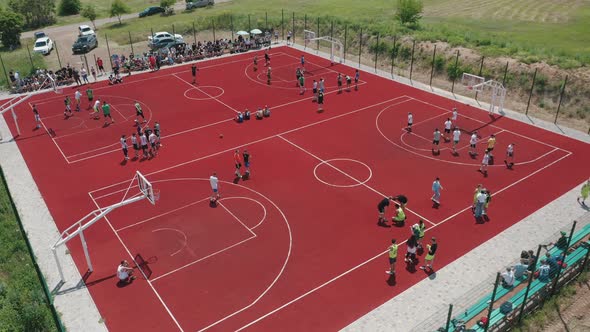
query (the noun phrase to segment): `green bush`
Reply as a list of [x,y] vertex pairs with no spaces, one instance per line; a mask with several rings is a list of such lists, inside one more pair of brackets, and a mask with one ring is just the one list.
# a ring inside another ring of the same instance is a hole
[[58,15],[62,16],[66,16],[78,14],[80,12],[81,6],[80,0],[61,0],[61,1],[58,8]]
[[444,57],[440,55],[436,55],[434,61],[434,70],[435,74],[439,74],[443,72],[445,68],[446,61]]

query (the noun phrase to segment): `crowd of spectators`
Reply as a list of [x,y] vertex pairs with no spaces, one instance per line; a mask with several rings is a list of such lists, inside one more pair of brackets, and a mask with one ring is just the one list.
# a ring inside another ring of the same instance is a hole
[[[229,53],[239,53],[270,46],[272,33],[268,31],[263,34],[256,35],[251,38],[246,38],[239,36],[233,40],[225,38],[212,41],[200,41],[190,44],[178,43],[169,48],[165,47],[157,50],[136,54],[132,53],[128,55],[120,54],[113,54],[111,58],[113,66],[111,75],[116,78],[121,72],[130,75],[134,71],[141,71],[149,69],[156,70],[162,66],[178,64],[186,62],[219,56]],[[58,86],[76,84],[80,85],[90,82],[85,78],[88,74],[84,66],[76,68],[69,65],[54,71],[43,69],[38,69],[32,74],[24,77],[19,72],[10,71],[9,78],[11,82],[11,93],[25,93],[52,87],[51,82],[46,76],[51,76]],[[91,71],[95,81],[97,74],[93,65]],[[97,68],[102,66],[97,63]]]

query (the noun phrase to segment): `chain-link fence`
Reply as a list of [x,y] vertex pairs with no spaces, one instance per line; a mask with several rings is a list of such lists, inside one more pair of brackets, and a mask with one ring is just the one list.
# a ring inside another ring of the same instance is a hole
[[[415,39],[407,34],[384,34],[385,29],[367,26],[330,16],[320,16],[314,13],[280,11],[251,14],[224,13],[212,16],[199,15],[191,22],[174,22],[154,27],[148,27],[143,31],[127,29],[125,25],[111,27],[108,34],[98,33],[98,48],[82,57],[72,57],[70,45],[56,42],[53,52],[45,58],[48,68],[53,70],[67,66],[96,66],[96,59],[102,58],[106,67],[113,67],[113,59],[152,52],[148,44],[148,37],[159,31],[167,31],[173,34],[180,34],[188,45],[218,40],[235,41],[239,30],[249,32],[253,29],[261,29],[264,35],[267,31],[275,42],[275,34],[284,41],[291,32],[291,41],[303,45],[305,37],[304,30],[314,31],[316,37],[331,37],[339,40],[343,46],[343,58],[347,64],[368,66],[376,71],[389,72],[393,78],[397,76],[486,102],[490,99],[489,93],[471,91],[461,85],[462,73],[470,73],[500,82],[506,89],[505,107],[534,117],[561,124],[576,129],[590,132],[590,108],[586,99],[590,94],[590,86],[583,76],[574,72],[566,77],[562,71],[545,65],[533,64],[529,65],[506,58],[486,58],[469,49],[451,46],[447,43]],[[3,82],[11,82],[10,71],[20,70],[22,75],[28,75],[43,67],[43,62],[39,56],[26,51],[33,46],[31,40],[23,47],[18,56],[3,59]],[[305,44],[306,50],[330,53],[331,44],[318,40]]]

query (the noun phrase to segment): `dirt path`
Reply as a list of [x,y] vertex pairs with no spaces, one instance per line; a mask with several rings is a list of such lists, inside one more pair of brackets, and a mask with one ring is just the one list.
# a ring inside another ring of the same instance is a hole
[[586,332],[590,331],[590,283],[588,282],[578,284],[576,290],[575,301],[568,305],[557,310],[558,319],[541,331],[545,332],[561,332],[565,331],[572,332]]

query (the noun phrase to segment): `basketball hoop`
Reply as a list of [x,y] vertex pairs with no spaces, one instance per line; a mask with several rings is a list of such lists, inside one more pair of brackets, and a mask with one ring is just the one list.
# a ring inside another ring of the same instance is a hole
[[160,189],[153,189],[153,201],[155,202],[159,200],[160,198]]

